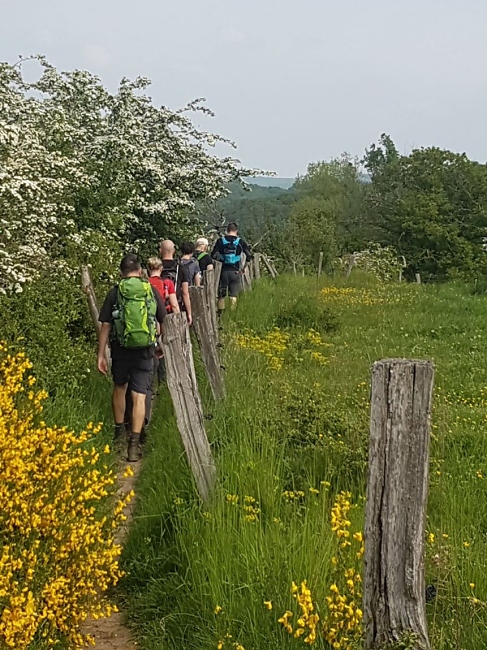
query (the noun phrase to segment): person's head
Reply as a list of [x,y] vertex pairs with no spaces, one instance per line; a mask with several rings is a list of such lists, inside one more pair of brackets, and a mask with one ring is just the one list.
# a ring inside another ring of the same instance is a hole
[[195,251],[204,252],[208,250],[209,246],[209,242],[207,238],[203,237],[197,239],[195,246]]
[[228,224],[226,232],[230,235],[237,235],[238,233],[238,227],[236,223],[234,222],[232,222]]
[[170,240],[163,240],[160,245],[160,255],[163,260],[170,260],[174,259],[175,247],[174,243]]
[[122,259],[120,265],[120,273],[123,278],[132,277],[141,277],[141,271],[142,271],[140,262],[136,254],[131,253],[127,253]]
[[194,251],[194,244],[191,242],[187,242],[187,241],[182,243],[180,247],[181,253],[182,256],[185,257],[193,255]]
[[158,257],[152,257],[148,259],[147,266],[148,271],[150,277],[161,275],[162,269],[162,260]]

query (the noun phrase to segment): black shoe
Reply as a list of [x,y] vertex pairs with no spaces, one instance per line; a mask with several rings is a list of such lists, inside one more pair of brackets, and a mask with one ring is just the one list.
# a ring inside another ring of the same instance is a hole
[[127,462],[138,462],[140,459],[140,434],[131,434],[128,441],[127,454]]

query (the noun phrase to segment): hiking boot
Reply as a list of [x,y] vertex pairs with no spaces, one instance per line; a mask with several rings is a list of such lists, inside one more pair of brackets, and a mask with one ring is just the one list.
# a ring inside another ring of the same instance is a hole
[[140,434],[131,434],[128,440],[127,455],[127,462],[136,462],[140,460]]
[[127,430],[124,424],[116,424],[114,430],[113,441],[113,445],[115,449],[119,449],[126,442]]

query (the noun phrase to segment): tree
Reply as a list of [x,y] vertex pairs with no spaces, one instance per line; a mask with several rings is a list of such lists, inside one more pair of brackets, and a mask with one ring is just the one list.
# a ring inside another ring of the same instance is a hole
[[189,115],[198,111],[211,114],[200,99],[175,112],[163,107],[156,107],[144,92],[151,83],[146,79],[122,80],[116,94],[109,93],[97,77],[85,71],[59,72],[42,57],[35,57],[41,67],[41,77],[33,84],[23,80],[22,61],[15,65],[0,63],[0,292],[21,291],[26,280],[37,277],[42,269],[54,269],[68,274],[74,260],[95,263],[98,259],[105,267],[113,265],[125,245],[144,253],[155,248],[160,237],[182,234],[190,228],[190,215],[198,200],[215,200],[223,194],[227,183],[254,172],[240,167],[237,159],[212,156],[207,151],[218,142],[232,143],[217,135],[196,130]]
[[465,154],[458,154],[432,147],[413,150],[409,156],[400,156],[389,137],[383,135],[378,146],[373,146],[366,152],[365,164],[372,178],[372,183],[368,197],[368,217],[375,227],[376,238],[381,244],[393,246],[407,261],[409,273],[420,272],[425,279],[440,280],[456,277],[468,278],[486,269],[484,244],[487,233],[487,167],[468,159]]

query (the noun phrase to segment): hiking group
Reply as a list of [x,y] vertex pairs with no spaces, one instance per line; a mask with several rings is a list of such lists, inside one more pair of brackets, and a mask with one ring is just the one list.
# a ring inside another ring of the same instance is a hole
[[185,312],[188,326],[192,326],[192,314],[189,287],[204,285],[206,273],[214,268],[214,260],[220,261],[222,265],[218,294],[218,312],[220,316],[225,307],[225,297],[229,296],[231,307],[235,307],[242,285],[242,252],[248,261],[253,258],[250,248],[238,234],[237,224],[230,223],[225,234],[218,239],[210,255],[208,239],[200,237],[195,244],[186,241],[180,245],[180,258],[176,258],[176,245],[170,240],[161,241],[159,252],[160,256],[147,259],[146,272],[137,256],[131,253],[124,256],[120,264],[121,281],[108,292],[99,314],[98,370],[103,374],[108,374],[107,344],[111,352],[111,372],[114,384],[112,400],[114,423],[114,440],[117,445],[127,441],[127,461],[136,462],[141,458],[141,450],[150,416],[153,385],[166,377],[163,353],[164,320],[167,314]]

